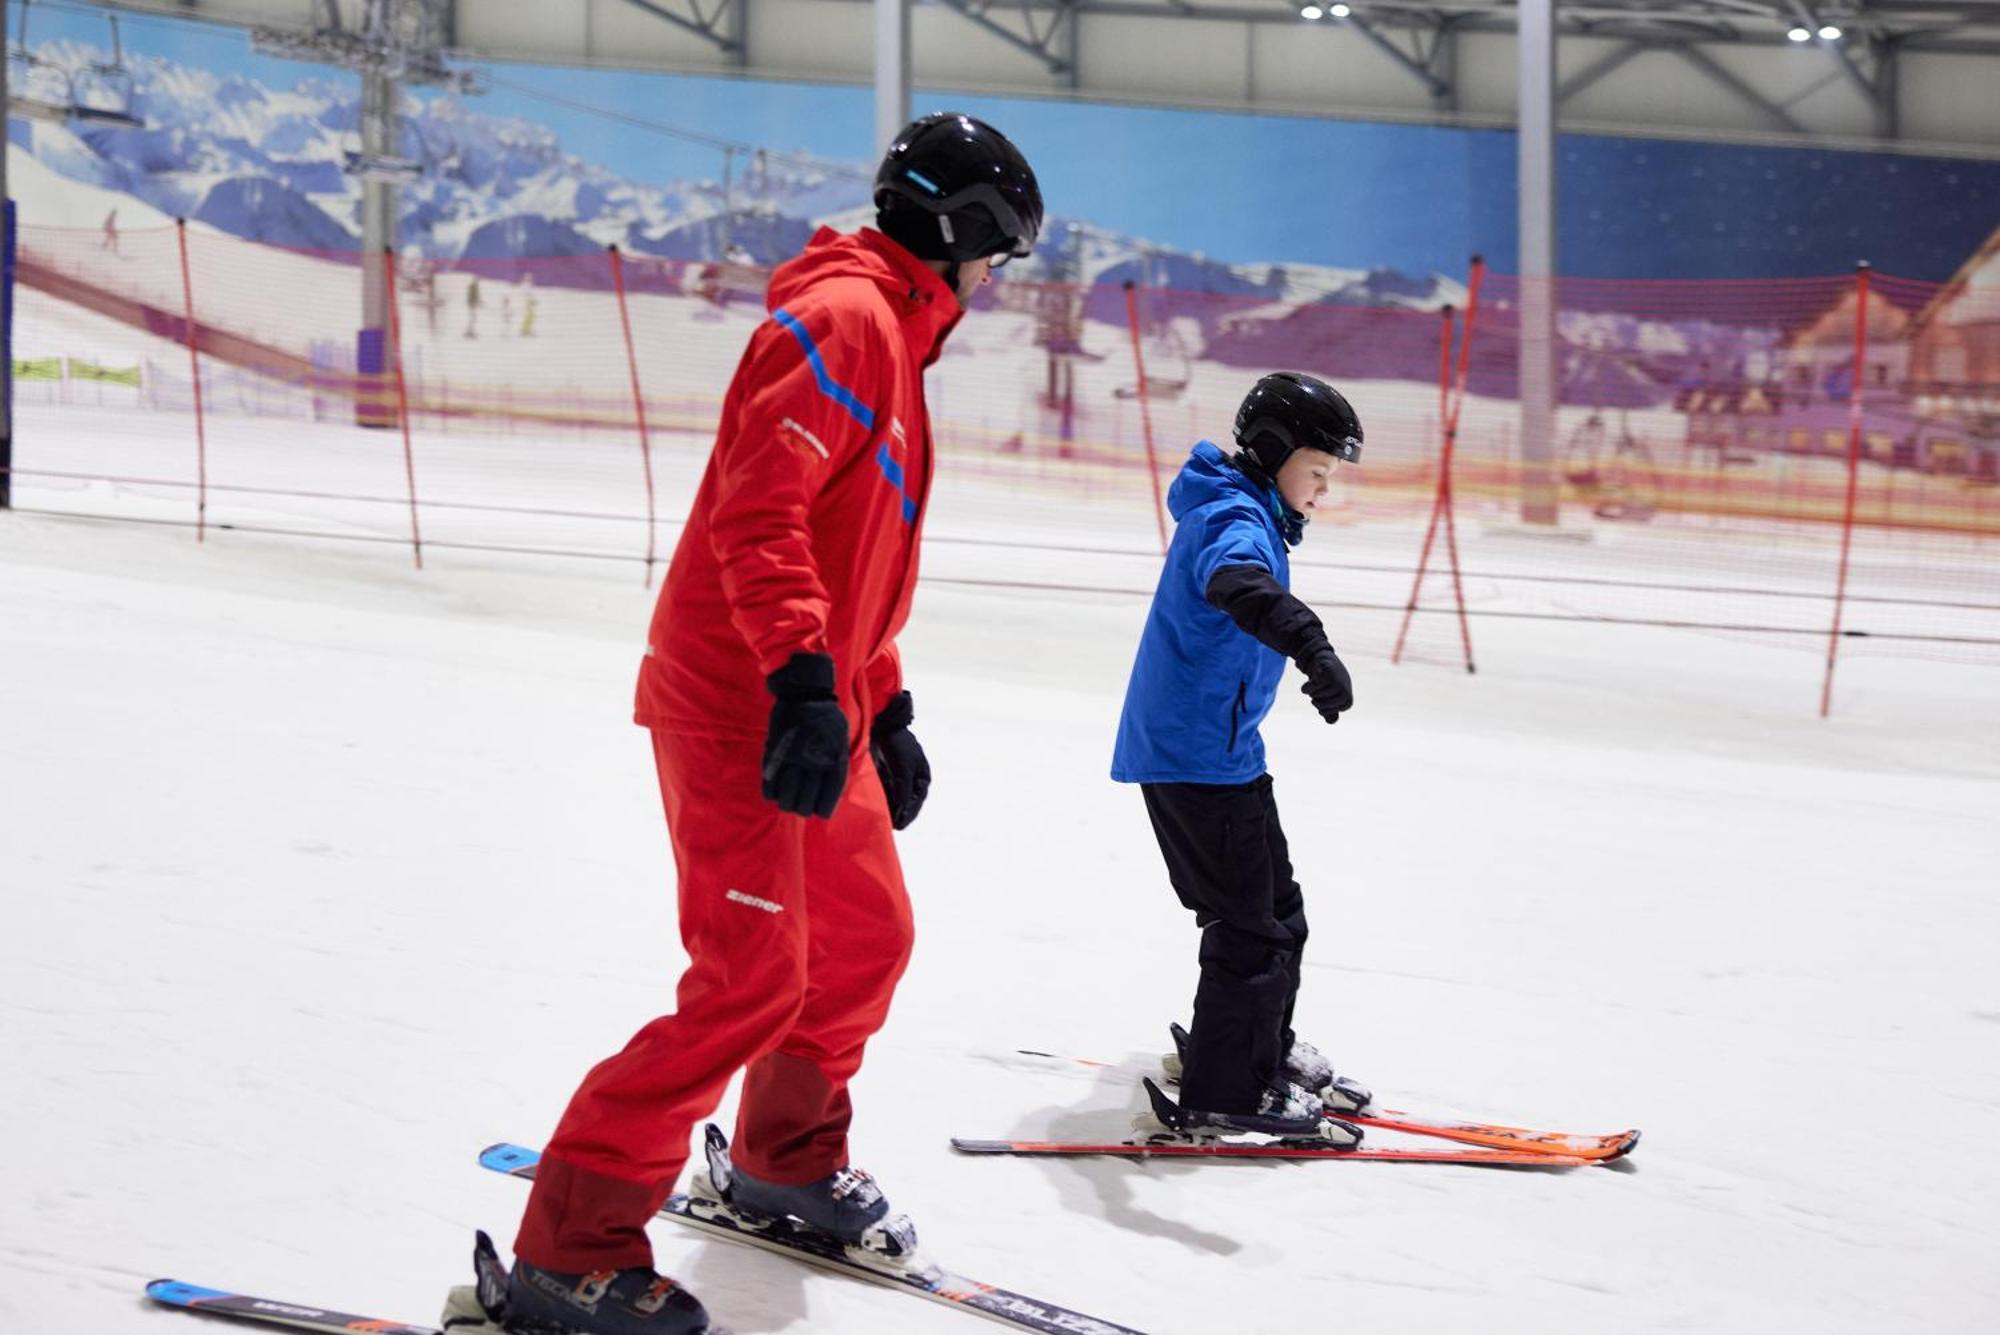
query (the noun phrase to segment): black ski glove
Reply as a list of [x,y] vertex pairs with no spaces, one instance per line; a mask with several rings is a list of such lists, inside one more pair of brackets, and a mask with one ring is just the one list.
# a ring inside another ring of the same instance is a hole
[[766,678],[774,700],[762,762],[762,795],[790,814],[831,818],[843,790],[849,767],[849,729],[834,691],[835,670],[832,659],[826,654],[794,653],[784,666]]
[[1347,670],[1332,647],[1322,638],[1319,644],[1298,659],[1297,664],[1307,677],[1302,689],[1326,722],[1337,723],[1341,713],[1354,705],[1351,679]]
[[871,753],[887,797],[893,828],[901,831],[913,822],[924,804],[931,781],[931,769],[923,748],[909,729],[913,716],[913,704],[909,691],[901,691],[876,716],[871,729]]
[[1340,714],[1354,705],[1350,676],[1328,640],[1321,622],[1308,606],[1280,586],[1270,572],[1258,565],[1242,564],[1219,568],[1205,589],[1206,600],[1230,616],[1241,629],[1292,660],[1308,678],[1302,689],[1327,723],[1337,722]]

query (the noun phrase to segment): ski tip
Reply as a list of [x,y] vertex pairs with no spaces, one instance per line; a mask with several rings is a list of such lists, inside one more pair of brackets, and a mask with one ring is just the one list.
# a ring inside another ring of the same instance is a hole
[[954,1137],[950,1140],[952,1148],[958,1152],[972,1154],[1001,1154],[1011,1152],[1014,1143],[1003,1140],[971,1139]]
[[1016,1048],[1016,1055],[1046,1060],[1093,1069],[1109,1069],[1115,1067],[1114,1063],[1083,1057],[1067,1055],[1056,1052],[1027,1048]]
[[541,1152],[516,1144],[501,1142],[489,1146],[480,1153],[479,1162],[482,1167],[502,1173],[517,1174],[532,1170],[539,1162]]
[[1629,1156],[1637,1147],[1641,1139],[1642,1132],[1638,1129],[1632,1129],[1625,1133],[1622,1143],[1611,1153],[1602,1162],[1613,1162]]
[[704,1130],[704,1143],[706,1147],[721,1152],[726,1152],[728,1148],[728,1142],[726,1136],[716,1124],[711,1122],[706,1124]]
[[203,1302],[228,1297],[226,1292],[202,1287],[171,1279],[162,1278],[151,1281],[146,1286],[145,1295],[153,1301],[167,1305],[182,1307],[193,1307]]

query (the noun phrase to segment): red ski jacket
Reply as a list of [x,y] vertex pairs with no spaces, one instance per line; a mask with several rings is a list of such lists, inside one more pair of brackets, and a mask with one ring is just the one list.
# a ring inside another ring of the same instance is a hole
[[822,228],[801,255],[776,269],[766,298],[771,317],[755,331],[725,399],[717,441],[656,606],[638,685],[635,718],[642,725],[679,733],[763,738],[772,704],[763,679],[797,652],[827,652],[834,659],[840,700],[861,743],[875,714],[902,686],[894,639],[907,619],[916,580],[922,520],[933,469],[922,378],[962,311],[944,280],[879,231],[843,235]]

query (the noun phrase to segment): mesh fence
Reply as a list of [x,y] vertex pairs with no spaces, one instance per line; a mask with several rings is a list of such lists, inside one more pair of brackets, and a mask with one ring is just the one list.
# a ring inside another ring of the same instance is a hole
[[[1366,453],[1313,522],[1344,536],[1302,548],[1300,566],[1322,601],[1401,613],[1416,594],[1418,656],[1456,658],[1458,631],[1433,614],[1454,599],[1445,562],[1415,580],[1423,533],[1439,502],[1445,421],[1457,411],[1450,489],[1463,592],[1475,632],[1481,617],[1684,626],[1823,649],[1844,561],[1844,649],[2000,662],[2000,263],[1940,285],[1855,274],[1782,281],[1646,282],[1564,279],[1554,285],[1554,417],[1541,440],[1522,439],[1522,278],[1487,274],[1470,309],[1356,305],[1144,288],[1004,281],[985,289],[926,380],[941,463],[933,540],[1138,554],[1158,551],[1156,497],[1195,439],[1225,437],[1242,393],[1265,370],[1303,369],[1342,386],[1366,423]],[[23,434],[15,460],[17,502],[25,507],[188,521],[205,496],[204,522],[377,540],[536,551],[662,561],[693,477],[699,472],[736,359],[763,314],[764,270],[608,253],[394,265],[396,346],[364,335],[364,256],[292,250],[191,229],[125,232],[20,228],[14,375],[19,403],[103,410],[102,429]],[[1554,489],[1561,515],[1553,528],[1519,518],[1538,481]],[[193,427],[198,361],[205,439]]]

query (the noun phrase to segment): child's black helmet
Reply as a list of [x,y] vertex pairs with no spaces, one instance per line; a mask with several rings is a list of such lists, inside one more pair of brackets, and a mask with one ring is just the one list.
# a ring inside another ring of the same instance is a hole
[[1030,255],[1043,221],[1043,204],[1035,174],[1019,150],[1000,131],[973,117],[957,113],[934,113],[915,121],[896,136],[876,174],[874,198],[881,230],[919,258],[963,263],[989,257],[1018,258]]
[[1235,418],[1234,435],[1240,449],[1259,472],[1272,479],[1292,452],[1303,447],[1319,450],[1351,464],[1360,460],[1363,437],[1362,427],[1353,408],[1337,390],[1315,377],[1295,372],[1277,372],[1262,377],[1244,399]]

